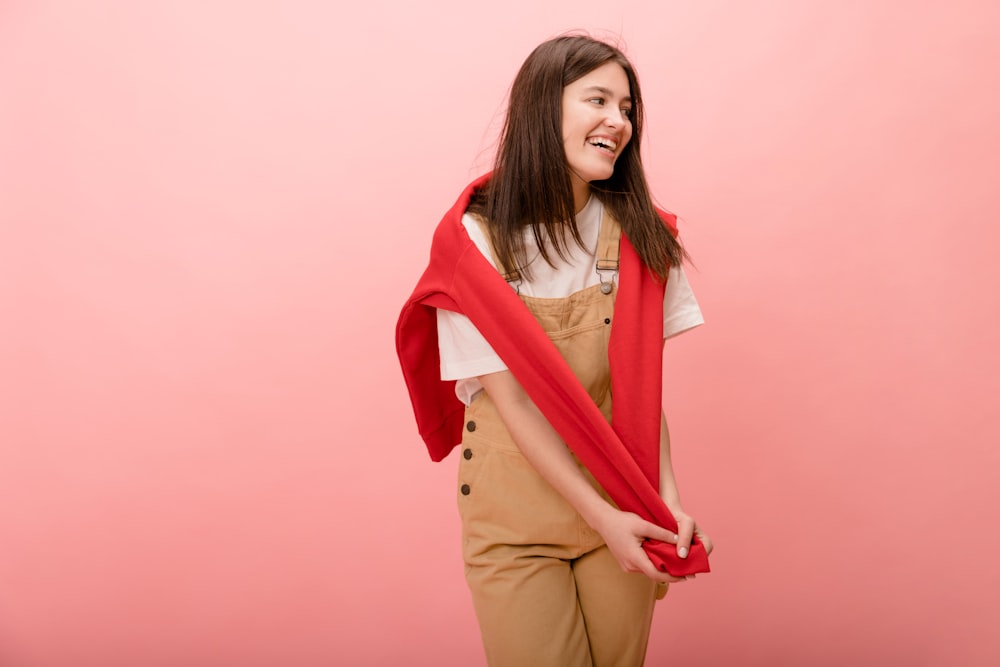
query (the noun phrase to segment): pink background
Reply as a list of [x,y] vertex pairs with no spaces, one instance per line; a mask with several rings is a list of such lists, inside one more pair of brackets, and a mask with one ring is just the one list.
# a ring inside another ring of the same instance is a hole
[[573,27],[623,37],[642,79],[648,103],[647,167],[657,199],[682,217],[682,233],[697,265],[688,271],[709,324],[668,344],[666,401],[686,505],[718,542],[712,574],[676,587],[657,611],[649,665],[998,665],[998,473],[1000,166],[1000,5],[988,0],[800,2],[516,1],[487,5],[450,0],[433,3],[207,2],[6,0],[0,11],[0,665],[16,667],[422,665],[476,665],[484,662],[459,557],[453,461],[431,465],[416,432],[393,350],[394,318],[423,267],[432,228],[466,181],[487,168],[506,90],[520,62],[537,42]]

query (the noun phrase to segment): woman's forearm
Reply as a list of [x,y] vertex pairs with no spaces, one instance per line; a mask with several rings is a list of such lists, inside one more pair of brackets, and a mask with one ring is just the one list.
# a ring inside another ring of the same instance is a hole
[[659,488],[660,494],[668,508],[674,511],[682,509],[679,492],[673,469],[671,456],[669,431],[665,416],[661,409],[660,448],[660,479]]

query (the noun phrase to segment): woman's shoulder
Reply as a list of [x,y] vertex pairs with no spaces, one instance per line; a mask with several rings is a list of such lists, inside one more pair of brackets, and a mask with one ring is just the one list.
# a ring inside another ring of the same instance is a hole
[[461,222],[472,242],[484,257],[495,267],[488,238],[487,223],[485,219],[479,214],[475,212],[466,211],[462,216]]

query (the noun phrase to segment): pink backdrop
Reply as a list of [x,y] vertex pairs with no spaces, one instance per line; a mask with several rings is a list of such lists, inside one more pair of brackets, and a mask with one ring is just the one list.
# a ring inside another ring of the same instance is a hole
[[686,504],[719,543],[711,574],[676,587],[657,611],[649,665],[998,665],[998,375],[1000,160],[1000,6],[988,0],[812,3],[778,0],[749,3],[612,0],[405,3],[221,2],[6,0],[0,10],[0,664],[13,667],[429,665],[482,665],[476,626],[461,571],[452,461],[431,465],[416,434],[392,347],[395,318],[424,263],[432,228],[467,180],[487,167],[507,85],[533,45],[570,27],[623,36],[644,83],[649,113],[648,168],[658,200],[678,213],[696,267],[689,271],[709,324],[668,344],[667,405]]

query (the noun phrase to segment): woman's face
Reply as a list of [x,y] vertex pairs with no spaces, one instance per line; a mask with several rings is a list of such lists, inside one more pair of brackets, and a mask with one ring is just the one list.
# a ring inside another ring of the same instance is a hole
[[589,195],[591,181],[609,179],[613,173],[615,163],[632,136],[632,124],[630,118],[632,103],[628,79],[623,67],[610,61],[564,87],[562,99],[562,132],[566,157],[571,174],[577,211],[585,205]]

